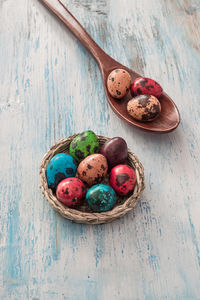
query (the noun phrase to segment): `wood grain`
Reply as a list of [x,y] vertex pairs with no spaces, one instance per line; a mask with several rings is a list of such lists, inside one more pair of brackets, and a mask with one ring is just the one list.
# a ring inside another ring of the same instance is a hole
[[[100,300],[104,299],[135,300],[175,299],[186,300],[200,299],[200,201],[199,173],[200,167],[200,107],[199,96],[200,66],[199,47],[200,6],[198,0],[150,0],[117,0],[99,1],[85,0],[63,1],[101,47],[115,59],[144,75],[158,81],[175,101],[180,109],[182,120],[178,130],[164,136],[156,136],[139,131],[123,123],[111,110],[106,101],[99,70],[95,62],[71,34],[36,0],[22,0],[20,4],[14,1],[5,0],[0,2],[0,67],[0,125],[0,163],[1,167],[0,180],[1,201],[0,206],[0,256],[1,260],[0,275],[0,299],[29,299],[36,300],[51,299]],[[126,216],[110,224],[99,226],[80,225],[69,222],[55,213],[40,193],[38,167],[43,155],[56,140],[89,128],[97,133],[107,136],[121,136],[126,139],[130,148],[138,155],[146,170],[146,189],[138,206]]]

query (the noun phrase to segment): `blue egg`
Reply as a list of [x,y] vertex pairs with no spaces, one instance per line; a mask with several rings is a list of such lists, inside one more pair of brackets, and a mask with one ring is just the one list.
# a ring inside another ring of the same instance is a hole
[[73,177],[75,176],[77,169],[77,165],[75,161],[72,156],[69,155],[64,153],[62,153],[55,155],[49,162],[49,163],[47,167],[46,174],[48,185],[48,187],[54,190],[56,189],[59,182],[66,178]]
[[110,210],[113,208],[116,202],[116,198],[117,199],[115,191],[109,186],[104,184],[99,184],[92,186],[87,192],[86,196],[86,200],[88,204],[88,205],[93,211],[98,212],[102,212]]

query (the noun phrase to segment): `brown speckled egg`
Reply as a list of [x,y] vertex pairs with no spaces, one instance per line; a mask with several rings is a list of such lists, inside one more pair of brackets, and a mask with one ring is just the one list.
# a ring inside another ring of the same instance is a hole
[[161,111],[161,106],[159,100],[155,97],[151,95],[139,95],[128,102],[127,106],[127,110],[130,115],[134,118],[140,121],[150,121],[154,120],[158,116]]
[[106,158],[101,154],[92,154],[84,159],[79,165],[77,171],[78,178],[82,180],[82,181],[90,186],[94,184],[96,184],[100,183],[107,173],[108,166]]
[[131,83],[131,77],[129,73],[126,70],[122,69],[114,69],[109,75],[107,81],[107,87],[109,92],[111,96],[115,98],[120,99],[126,95],[129,91]]

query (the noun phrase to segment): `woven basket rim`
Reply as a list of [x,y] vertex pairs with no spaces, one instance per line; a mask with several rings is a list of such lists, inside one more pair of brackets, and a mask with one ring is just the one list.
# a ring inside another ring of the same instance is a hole
[[[94,212],[86,212],[78,210],[78,206],[76,209],[67,207],[60,202],[53,193],[48,187],[46,176],[46,168],[50,159],[58,153],[66,152],[67,148],[72,140],[76,137],[79,133],[73,135],[66,138],[61,139],[54,144],[46,153],[43,157],[39,167],[40,175],[40,187],[44,196],[55,210],[59,213],[65,218],[78,223],[95,224],[99,224],[111,222],[116,219],[124,215],[134,207],[137,203],[138,199],[145,187],[144,180],[144,169],[141,163],[135,154],[128,148],[128,159],[129,165],[133,167],[135,171],[137,181],[132,195],[130,196],[121,204],[116,205],[112,210],[105,212],[98,213]],[[111,138],[100,135],[97,135],[100,144],[102,144],[111,139]],[[60,151],[64,148],[66,150]]]

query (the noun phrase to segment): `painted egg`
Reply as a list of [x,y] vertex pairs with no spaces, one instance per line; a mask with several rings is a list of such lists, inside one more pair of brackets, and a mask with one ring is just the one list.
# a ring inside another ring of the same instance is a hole
[[92,187],[87,191],[86,198],[88,205],[93,211],[98,212],[102,212],[110,210],[113,208],[116,202],[116,194],[114,190],[109,186],[104,184],[97,184]]
[[84,159],[79,165],[77,171],[78,177],[85,183],[89,185],[100,183],[107,173],[108,166],[106,158],[101,154],[92,154]]
[[120,163],[122,163],[126,160],[128,155],[128,151],[126,142],[123,138],[119,137],[115,137],[104,143],[100,150],[100,153],[104,155],[107,159],[109,167],[111,167],[111,168]]
[[158,117],[158,116],[161,111],[161,106],[159,100],[155,97],[151,95],[140,95],[130,100],[127,104],[127,110],[129,114],[130,115],[134,118],[140,121],[151,121]]
[[80,179],[73,177],[69,178],[67,178],[63,180],[58,184],[56,192],[56,195],[59,201],[60,201],[64,204],[69,207],[83,204],[85,195],[86,193],[86,188],[84,184]]
[[116,193],[122,196],[125,196],[130,194],[134,189],[136,182],[136,177],[135,172],[130,166],[121,164],[116,166],[111,170],[110,177],[110,185],[112,186]]
[[49,162],[47,167],[46,174],[48,185],[48,187],[54,190],[55,190],[59,182],[66,178],[75,176],[77,170],[77,166],[76,162],[73,158],[73,157],[67,154],[63,153],[58,153],[60,154],[55,155]]
[[131,95],[134,97],[138,95],[144,94],[148,95],[152,95],[158,98],[161,96],[163,90],[161,86],[155,81],[152,79],[143,77],[139,77],[138,79],[137,77],[131,85]]
[[89,155],[96,153],[98,153],[100,148],[97,136],[96,135],[93,131],[87,130],[89,131],[85,131],[75,137],[72,142],[71,142],[69,151],[71,156],[79,162]]
[[109,75],[107,81],[107,87],[109,92],[112,97],[120,99],[126,95],[129,91],[131,83],[131,77],[129,73],[126,70],[122,69],[114,69]]

